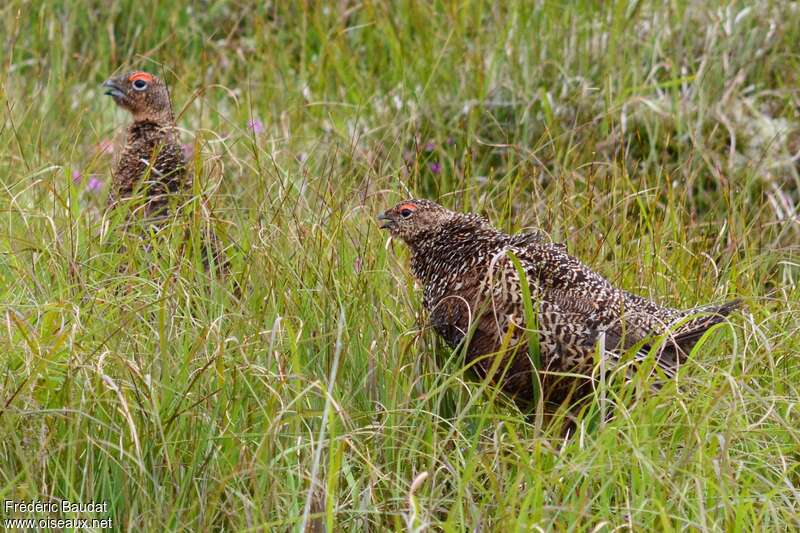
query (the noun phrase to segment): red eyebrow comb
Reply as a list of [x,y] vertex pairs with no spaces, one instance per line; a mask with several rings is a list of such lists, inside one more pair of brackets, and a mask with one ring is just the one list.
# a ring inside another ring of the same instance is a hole
[[415,204],[409,203],[404,203],[397,208],[400,209],[409,209],[413,211],[417,210],[417,206]]
[[153,82],[153,76],[145,72],[135,72],[129,76],[128,81],[133,82],[139,80],[143,80],[147,82]]

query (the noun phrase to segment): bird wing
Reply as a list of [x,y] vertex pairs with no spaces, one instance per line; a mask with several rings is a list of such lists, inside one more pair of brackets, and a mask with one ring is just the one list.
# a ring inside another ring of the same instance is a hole
[[[510,249],[520,262],[527,276],[532,298],[541,302],[539,329],[550,328],[543,335],[553,334],[555,344],[564,357],[586,358],[592,354],[601,334],[605,334],[604,351],[614,359],[619,359],[626,351],[648,339],[665,331],[678,311],[660,307],[650,301],[615,288],[608,280],[568,254],[562,247],[549,244],[531,243],[527,246]],[[649,356],[650,346],[644,343],[634,355],[634,360],[642,360]],[[657,363],[670,373],[675,359],[671,357],[657,358]],[[514,268],[509,258],[497,261],[507,265],[500,268]],[[518,278],[509,291],[520,294]]]
[[540,230],[534,230],[516,234],[510,236],[508,241],[511,246],[518,247],[524,247],[532,244],[534,245],[538,244],[555,246],[566,252],[567,249],[565,244],[551,241],[549,236],[544,232]]

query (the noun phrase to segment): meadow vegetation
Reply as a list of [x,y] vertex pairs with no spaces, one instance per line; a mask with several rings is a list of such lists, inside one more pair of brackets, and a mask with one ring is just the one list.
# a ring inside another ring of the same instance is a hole
[[[106,501],[116,526],[141,530],[471,530],[786,530],[800,527],[800,214],[800,10],[794,2],[619,1],[253,2],[217,1],[178,3],[6,0],[0,14],[0,499]],[[524,412],[472,377],[429,329],[400,244],[389,243],[374,219],[378,212],[409,196],[429,197],[453,209],[479,211],[504,231],[539,227],[621,287],[678,308],[742,297],[749,308],[705,338],[675,380],[656,393],[642,383],[609,387],[596,400],[617,413],[607,422],[587,411],[566,439],[561,427]],[[196,198],[163,233],[145,237],[103,212],[116,138],[128,122],[99,85],[119,68],[149,69],[168,81],[196,181]],[[186,227],[198,238],[212,224],[226,244],[233,272],[223,279],[204,269],[196,245],[181,243]]]

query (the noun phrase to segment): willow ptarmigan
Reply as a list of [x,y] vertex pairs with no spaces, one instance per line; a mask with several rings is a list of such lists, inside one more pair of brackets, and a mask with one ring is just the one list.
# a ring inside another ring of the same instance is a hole
[[486,376],[510,329],[505,346],[512,359],[503,359],[496,376],[506,368],[502,388],[516,400],[527,401],[533,394],[533,365],[528,354],[523,297],[518,271],[508,252],[513,254],[526,274],[536,316],[543,397],[550,402],[559,402],[589,381],[565,378],[564,374],[592,376],[598,342],[604,332],[604,353],[612,365],[627,350],[636,346],[635,361],[646,357],[655,338],[664,335],[667,339],[655,352],[657,365],[670,377],[705,331],[739,306],[739,301],[691,310],[680,310],[660,306],[651,301],[616,288],[607,280],[567,253],[563,245],[552,244],[540,233],[508,235],[495,229],[480,215],[455,213],[430,200],[405,200],[379,216],[383,228],[406,243],[412,252],[411,267],[413,274],[423,287],[423,305],[429,313],[432,327],[453,349],[460,344],[470,328],[474,328],[466,352],[468,364],[472,362],[480,377]]
[[[133,121],[128,128],[126,143],[116,163],[108,204],[111,209],[120,201],[142,195],[143,212],[146,220],[157,223],[169,215],[168,209],[171,199],[178,195],[191,193],[193,179],[187,169],[182,147],[178,141],[177,129],[166,84],[156,76],[142,71],[134,71],[106,80],[103,86],[116,104],[131,113]],[[228,263],[222,252],[221,244],[215,232],[209,228],[203,245],[203,261],[208,267],[209,257],[213,256],[217,265],[225,272],[228,268]]]
[[191,191],[191,175],[187,172],[182,148],[178,141],[177,130],[166,84],[154,75],[139,70],[108,79],[103,84],[107,95],[111,96],[117,105],[131,113],[133,121],[128,128],[126,143],[118,158],[114,172],[108,203],[111,208],[122,200],[131,198],[138,194],[143,195],[143,210],[148,219],[164,218],[171,195]]

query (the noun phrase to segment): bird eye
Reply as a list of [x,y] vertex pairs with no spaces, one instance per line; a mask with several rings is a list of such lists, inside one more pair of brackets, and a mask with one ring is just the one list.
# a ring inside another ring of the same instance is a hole
[[132,84],[134,89],[138,91],[144,91],[148,86],[147,82],[145,80],[141,79],[137,79]]
[[413,211],[411,209],[405,208],[407,209],[402,209],[400,213],[403,218],[408,218],[412,215]]

